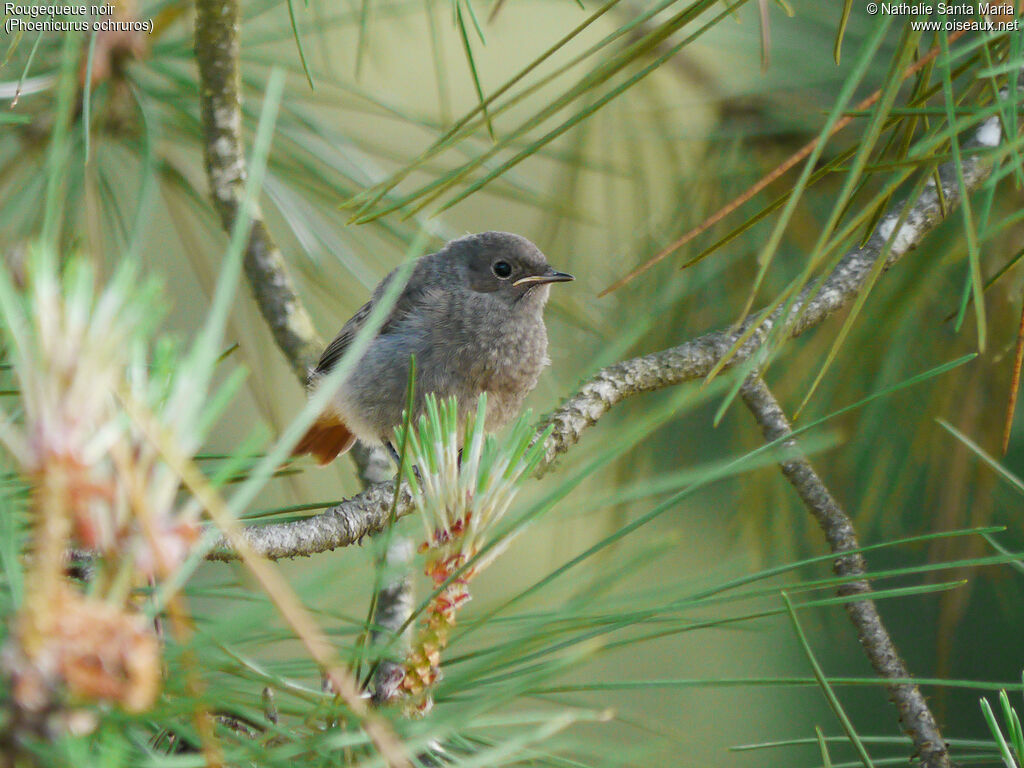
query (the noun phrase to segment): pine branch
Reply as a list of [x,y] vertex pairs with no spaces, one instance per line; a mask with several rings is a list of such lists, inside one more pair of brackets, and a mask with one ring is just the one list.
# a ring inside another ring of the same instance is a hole
[[[957,207],[961,197],[955,166],[950,162],[939,167],[940,199],[934,180],[929,180],[916,200],[895,202],[882,218],[866,244],[847,253],[827,277],[803,290],[783,318],[784,306],[765,316],[754,315],[738,328],[708,333],[676,347],[602,368],[540,426],[555,425],[545,445],[545,455],[537,474],[542,474],[614,405],[632,396],[662,389],[706,376],[740,337],[754,325],[757,329],[729,360],[727,368],[742,363],[760,349],[771,331],[781,324],[785,336],[791,339],[818,325],[856,298],[891,238],[886,258],[886,270],[918,245]],[[245,534],[253,549],[271,558],[303,556],[358,543],[366,536],[380,531],[387,523],[395,486],[390,482],[375,485],[319,515],[296,522],[249,527]],[[961,159],[965,191],[977,190],[992,173],[991,161],[982,153],[968,153]],[[999,117],[992,117],[981,124],[970,139],[961,143],[964,148],[993,148],[1003,140]],[[409,492],[404,487],[399,494],[397,516],[402,517],[412,510]],[[236,555],[224,544],[211,552],[211,559],[232,560]]]
[[[829,491],[821,478],[799,450],[795,438],[783,442],[791,457],[779,463],[782,471],[822,530],[831,549],[837,556],[832,568],[838,576],[863,576],[867,571],[865,560],[859,552],[848,553],[860,547],[852,521]],[[891,700],[897,708],[902,729],[911,737],[923,768],[947,768],[951,765],[946,746],[933,716],[917,684],[892,682],[886,686]],[[873,668],[880,677],[891,680],[905,680],[912,677],[884,624],[873,600],[865,599],[845,604],[847,613],[857,632],[859,640]],[[792,434],[792,429],[782,408],[765,383],[755,375],[744,384],[740,395],[753,414],[767,441],[771,442]],[[858,580],[841,585],[839,595],[869,595],[872,591],[868,580]]]
[[[237,0],[199,0],[196,5],[195,50],[200,76],[200,104],[205,142],[206,169],[215,207],[227,232],[231,231],[244,188],[246,167],[241,138],[241,107],[239,57],[239,5]],[[282,255],[274,243],[258,209],[254,214],[244,261],[245,272],[259,307],[273,334],[275,340],[302,383],[315,365],[323,345],[316,333],[311,319],[298,296]]]
[[[231,231],[244,188],[246,169],[241,137],[241,108],[239,54],[239,6],[237,0],[198,0],[197,6],[195,49],[200,72],[201,110],[205,141],[206,169],[214,203],[226,231]],[[271,330],[276,343],[303,386],[318,360],[323,344],[316,333],[311,319],[297,293],[283,257],[271,238],[260,213],[255,211],[245,255],[245,271],[257,303]],[[400,627],[405,621],[412,604],[411,579],[399,578],[383,588],[375,598],[378,625]],[[389,459],[382,450],[357,446],[351,455],[364,486],[385,481],[392,472]]]

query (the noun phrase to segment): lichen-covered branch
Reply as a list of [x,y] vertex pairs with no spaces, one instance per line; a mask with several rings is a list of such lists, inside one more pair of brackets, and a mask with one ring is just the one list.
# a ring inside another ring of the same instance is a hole
[[[409,539],[385,531],[385,537],[391,536],[379,558],[378,567],[383,569],[387,577],[377,590],[373,600],[372,630],[369,639],[370,647],[384,650],[398,658],[404,657],[408,643],[404,636],[394,643],[396,633],[405,627],[414,606],[413,582],[410,572],[414,549]],[[385,482],[394,474],[394,466],[386,451],[381,448],[369,448],[358,442],[353,451],[360,477],[365,487]],[[378,704],[393,700],[404,673],[404,667],[387,657],[376,666],[371,685],[372,700]]]
[[[630,397],[706,376],[751,325],[758,327],[729,360],[729,368],[749,359],[762,345],[770,332],[781,322],[788,337],[798,336],[848,305],[861,290],[891,237],[886,268],[891,266],[921,242],[959,204],[961,192],[952,164],[938,168],[944,206],[931,179],[916,200],[896,202],[884,215],[866,244],[847,253],[822,281],[808,286],[795,300],[784,319],[782,307],[766,316],[756,315],[736,329],[711,332],[673,348],[624,361],[601,369],[545,421],[555,427],[545,446],[545,455],[537,474],[544,472],[614,405]],[[373,486],[321,514],[301,521],[250,527],[245,534],[253,549],[272,558],[304,556],[360,542],[364,536],[380,531],[386,524],[394,488],[391,482]],[[962,163],[966,191],[976,190],[991,174],[991,164],[982,153],[966,154]],[[964,147],[994,147],[1002,141],[999,119],[994,116],[983,123]],[[403,487],[396,512],[400,518],[411,511],[410,495]],[[233,553],[223,545],[210,554],[215,559],[234,559]]]
[[[960,202],[960,190],[952,163],[939,168],[944,207],[940,201],[934,181],[930,180],[916,201],[912,201],[898,232],[894,232],[907,203],[900,200],[888,210],[865,245],[846,254],[831,273],[820,283],[809,284],[794,302],[784,319],[782,306],[765,317],[756,314],[735,329],[711,332],[673,348],[622,362],[602,369],[550,417],[556,428],[548,442],[545,460],[546,465],[578,441],[582,433],[617,403],[629,397],[706,376],[718,362],[753,325],[758,327],[730,359],[727,368],[748,360],[761,347],[770,332],[783,322],[786,336],[796,337],[845,307],[857,296],[890,237],[894,239],[887,256],[886,270],[920,243]],[[978,188],[991,173],[991,165],[983,156],[975,154],[963,159],[964,180],[968,191]],[[964,146],[996,146],[1001,138],[998,118],[991,118],[979,128],[974,140]]]
[[[867,570],[863,556],[857,551],[859,544],[852,522],[811,465],[798,449],[796,440],[791,438],[783,442],[789,457],[779,463],[782,471],[822,530],[832,551],[839,555],[832,565],[837,576],[863,576]],[[918,687],[912,684],[895,682],[886,686],[891,700],[897,708],[901,725],[912,740],[923,768],[949,768],[950,764],[946,746],[935,719]],[[845,607],[868,659],[878,675],[886,679],[906,680],[911,676],[884,624],[873,600],[865,599],[847,603]],[[765,437],[770,442],[786,438],[793,433],[785,413],[765,383],[756,377],[747,380],[741,390],[741,397],[753,414]],[[871,587],[867,580],[857,580],[841,585],[839,595],[870,595]]]
[[[412,543],[409,539],[397,536],[388,544],[379,564],[388,575],[388,579],[376,593],[373,627],[369,640],[371,647],[388,651],[390,657],[381,659],[373,675],[372,688],[372,702],[379,704],[394,701],[405,673],[404,665],[394,659],[402,659],[408,653],[410,628],[406,626],[414,608],[412,580],[410,571],[414,553]],[[395,641],[395,635],[404,629],[404,634]]]
[[[239,56],[239,6],[237,0],[197,0],[196,53],[200,73],[201,107],[205,139],[206,167],[214,203],[225,229],[231,232],[244,188],[246,170],[241,137],[241,118]],[[319,357],[322,346],[309,315],[298,297],[284,261],[257,211],[254,216],[245,254],[245,271],[258,305],[277,343],[303,385]],[[385,481],[390,475],[389,462],[380,450],[361,449],[352,453],[358,473],[366,486]],[[377,596],[378,613],[384,618],[406,609],[411,601],[411,588],[408,579],[397,579]],[[320,551],[320,537],[326,531],[343,532],[357,540],[365,534],[349,524],[351,518],[340,512],[331,519],[339,527],[332,527],[324,519],[315,534],[315,551]],[[360,514],[362,524],[370,522],[371,516]],[[289,550],[277,556],[300,553]],[[405,622],[403,617],[397,619],[396,627]],[[261,546],[258,551],[269,553]]]
[[[215,206],[225,229],[231,231],[244,188],[246,168],[241,137],[240,75],[238,66],[239,46],[239,0],[198,0],[195,30],[195,50],[200,76],[200,103],[205,143],[206,169]],[[316,333],[310,317],[299,299],[283,258],[270,237],[258,208],[254,213],[245,254],[244,268],[258,305],[277,343],[302,383],[315,365],[323,345]]]
[[[204,127],[206,167],[213,201],[226,231],[231,232],[244,188],[246,170],[241,134],[241,105],[239,60],[240,40],[238,0],[198,0],[195,46],[200,75],[200,110]],[[316,334],[311,318],[298,297],[284,261],[257,210],[254,214],[245,254],[244,268],[255,298],[276,342],[302,385],[318,360],[323,344]],[[405,620],[396,613],[411,610],[411,581],[397,578],[377,595],[378,624],[388,617],[397,629]],[[365,487],[386,481],[393,471],[384,451],[358,446],[351,454]],[[345,523],[350,519],[339,513],[334,519],[348,535],[363,536]]]
[[[293,522],[248,527],[244,536],[255,551],[272,559],[305,556],[361,542],[367,536],[382,531],[387,524],[395,491],[393,481],[373,485],[355,496],[316,516]],[[397,506],[399,517],[412,511],[412,499],[407,487],[403,484]],[[237,560],[237,555],[223,542],[209,554],[210,560]]]
[[[200,110],[204,129],[206,168],[214,204],[226,231],[231,231],[244,188],[246,168],[241,137],[242,122],[239,65],[239,5],[237,0],[198,0],[195,46],[200,75]],[[301,384],[305,385],[309,372],[316,366],[323,344],[295,289],[284,259],[272,240],[258,208],[254,212],[244,263],[246,275],[260,310],[268,324],[275,340]],[[387,479],[391,465],[384,452],[357,447],[351,454],[364,486]],[[387,474],[381,475],[382,462]]]

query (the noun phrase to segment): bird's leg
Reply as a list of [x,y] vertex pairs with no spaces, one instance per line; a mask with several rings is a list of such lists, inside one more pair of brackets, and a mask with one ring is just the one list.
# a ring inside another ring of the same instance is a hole
[[[383,442],[396,466],[396,472],[401,472],[401,458],[391,441],[387,440]],[[421,476],[417,466],[413,465],[411,468],[413,473],[417,480],[421,480]]]
[[390,440],[386,440],[384,444],[390,455],[393,460],[398,468],[401,469],[401,458],[399,454]]

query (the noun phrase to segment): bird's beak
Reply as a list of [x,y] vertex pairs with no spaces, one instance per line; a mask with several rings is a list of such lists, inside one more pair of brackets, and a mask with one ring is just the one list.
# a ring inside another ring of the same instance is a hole
[[549,268],[546,272],[542,274],[523,277],[513,282],[513,286],[517,286],[529,284],[546,284],[560,282],[566,282],[574,280],[574,276]]

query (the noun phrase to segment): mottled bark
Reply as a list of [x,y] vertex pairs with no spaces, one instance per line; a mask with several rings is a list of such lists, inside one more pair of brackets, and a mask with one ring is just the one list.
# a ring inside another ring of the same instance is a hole
[[[241,136],[241,103],[239,66],[239,6],[237,0],[203,0],[197,3],[195,50],[200,76],[200,109],[204,131],[206,168],[215,207],[226,230],[231,231],[244,190],[246,167]],[[277,343],[302,383],[316,363],[323,345],[316,333],[310,317],[298,297],[283,257],[271,238],[258,207],[254,212],[244,259],[245,272],[260,310],[269,326]]]
[[[862,576],[867,572],[865,560],[856,550],[860,547],[852,521],[829,491],[824,482],[798,448],[793,438],[783,441],[789,457],[780,463],[781,470],[823,532],[831,550],[838,555],[833,564],[833,570],[839,577]],[[926,768],[947,768],[951,765],[945,743],[924,697],[916,684],[892,682],[886,686],[890,699],[898,710],[900,723],[913,742],[922,766]],[[885,626],[873,600],[865,599],[845,604],[846,611],[857,632],[860,643],[876,673],[881,677],[892,680],[905,680],[912,677]],[[792,434],[791,426],[782,408],[763,381],[753,377],[744,384],[740,394],[770,443]],[[869,595],[872,590],[868,581],[860,579],[841,585],[839,595]]]

